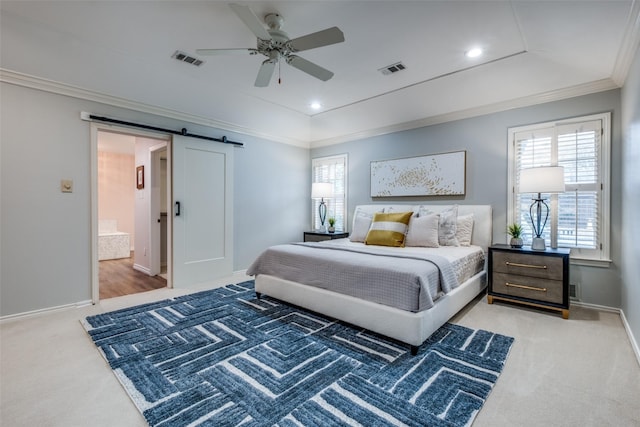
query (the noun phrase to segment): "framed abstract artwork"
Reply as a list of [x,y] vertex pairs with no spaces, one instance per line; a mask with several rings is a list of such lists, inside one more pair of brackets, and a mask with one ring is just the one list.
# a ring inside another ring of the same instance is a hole
[[448,153],[436,154],[414,157],[371,162],[371,197],[427,196],[436,196],[465,195],[466,187],[466,150]]

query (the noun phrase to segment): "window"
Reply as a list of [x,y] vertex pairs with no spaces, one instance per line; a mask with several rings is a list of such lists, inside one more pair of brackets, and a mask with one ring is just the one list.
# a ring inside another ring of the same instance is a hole
[[533,233],[529,211],[532,200],[537,194],[517,194],[520,171],[527,168],[547,166],[564,166],[565,193],[541,195],[550,206],[549,220],[542,236],[548,244],[556,241],[558,247],[571,248],[572,261],[595,265],[601,265],[598,261],[609,262],[609,183],[610,113],[548,123],[514,128],[509,129],[509,202],[508,223],[519,223],[524,227],[523,239],[526,245],[531,243]]
[[[328,219],[331,217],[336,218],[335,229],[346,231],[347,205],[347,154],[325,157],[312,159],[312,182],[327,182],[333,184],[334,192],[334,197],[329,199],[324,199],[327,207],[325,226],[328,226]],[[316,199],[312,199],[312,229],[319,229],[321,225],[318,210],[320,200]]]

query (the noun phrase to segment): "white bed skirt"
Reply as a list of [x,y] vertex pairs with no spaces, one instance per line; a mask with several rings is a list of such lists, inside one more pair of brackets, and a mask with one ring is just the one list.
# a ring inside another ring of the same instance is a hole
[[431,309],[415,313],[402,310],[319,288],[309,286],[267,275],[258,275],[255,279],[255,291],[261,293],[358,326],[416,347],[420,345],[433,333],[486,288],[486,272],[482,271],[439,299]]

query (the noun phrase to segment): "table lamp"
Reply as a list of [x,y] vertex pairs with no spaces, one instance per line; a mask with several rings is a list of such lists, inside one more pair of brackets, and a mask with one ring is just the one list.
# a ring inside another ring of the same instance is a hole
[[[546,250],[546,245],[542,234],[549,216],[549,207],[545,201],[541,196],[541,193],[560,193],[565,191],[564,176],[564,168],[560,166],[555,166],[551,167],[539,167],[520,170],[519,193],[537,193],[537,198],[534,198],[529,210],[532,227],[535,234],[532,240],[531,250]],[[543,221],[543,206],[545,211]],[[535,222],[534,219],[534,205],[535,207]]]
[[326,231],[325,223],[326,215],[326,204],[323,198],[332,198],[334,195],[333,183],[312,183],[312,193],[311,195],[312,199],[322,199],[318,208],[319,217],[321,224],[321,231]]

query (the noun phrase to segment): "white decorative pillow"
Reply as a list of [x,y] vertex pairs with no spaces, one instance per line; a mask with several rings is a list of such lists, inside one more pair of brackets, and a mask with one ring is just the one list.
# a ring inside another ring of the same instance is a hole
[[435,213],[434,212],[423,205],[420,205],[416,211],[418,217],[419,216],[423,216],[431,214]]
[[456,205],[452,207],[444,210],[440,212],[439,231],[439,246],[459,246],[459,243],[456,237],[457,225],[457,216],[458,206]]
[[405,246],[428,247],[434,248],[439,246],[438,232],[439,228],[439,214],[431,214],[417,217],[414,216],[410,219],[408,231],[405,240]]
[[[393,206],[386,206],[380,210],[380,212],[385,213],[392,213],[405,212],[408,210],[405,208],[399,210]],[[414,216],[417,216],[417,212],[414,212]]]
[[460,246],[470,246],[471,242],[474,220],[474,213],[469,214],[460,216],[457,217],[457,223],[456,238],[458,241]]
[[353,224],[351,233],[349,239],[353,242],[364,242],[372,222],[373,216],[359,210],[357,210],[354,214]]

